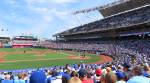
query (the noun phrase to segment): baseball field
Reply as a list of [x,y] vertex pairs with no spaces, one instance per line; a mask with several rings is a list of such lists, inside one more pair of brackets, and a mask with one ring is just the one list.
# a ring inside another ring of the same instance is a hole
[[108,57],[102,55],[98,56],[97,56],[93,54],[84,54],[87,56],[83,57],[82,58],[81,53],[77,52],[63,51],[62,51],[46,49],[34,48],[0,48],[0,70],[7,70],[18,69],[35,68],[44,67],[57,66],[61,66],[67,64],[81,63],[82,62],[90,64],[95,63],[102,63],[111,61],[112,59]]

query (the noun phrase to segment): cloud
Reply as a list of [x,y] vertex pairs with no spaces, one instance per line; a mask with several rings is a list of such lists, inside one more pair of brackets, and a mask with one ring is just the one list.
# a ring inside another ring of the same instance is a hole
[[40,14],[44,13],[48,13],[48,9],[45,7],[40,7],[30,6],[30,10],[35,11],[33,12],[42,13]]
[[72,3],[76,3],[80,0],[49,0],[49,1],[60,4]]
[[79,2],[79,0],[27,0],[25,1],[29,4],[39,3],[38,4],[48,3],[51,4],[49,3],[53,4],[55,3],[56,4],[62,4],[75,3]]
[[[69,18],[70,11],[64,8],[61,9],[58,5],[48,6],[51,5],[53,3],[63,4],[76,2],[78,0],[48,0],[50,1],[46,0],[25,0],[27,1],[27,5],[30,11],[35,13],[38,14],[39,17],[35,20],[39,20],[40,19],[40,21],[39,21],[41,26],[40,26],[37,24],[33,25],[32,28],[33,26],[32,30],[36,30],[36,32],[41,33],[43,33],[46,29],[53,28],[52,25],[55,25],[57,23],[58,27],[59,26],[64,26],[64,25],[69,23],[70,24],[74,23],[72,22],[74,21],[70,21],[70,16]],[[59,19],[59,22],[61,21],[63,23],[59,23],[57,22],[56,21],[56,18],[58,22]],[[54,23],[52,22],[55,21],[56,23]],[[36,5],[39,4],[41,5]]]
[[28,4],[41,3],[46,3],[48,1],[46,0],[26,0],[24,1]]
[[10,0],[9,3],[13,5],[17,4],[16,3],[16,0]]

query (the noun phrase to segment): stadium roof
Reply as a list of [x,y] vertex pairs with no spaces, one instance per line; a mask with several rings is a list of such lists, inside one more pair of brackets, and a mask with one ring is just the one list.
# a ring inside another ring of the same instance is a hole
[[38,39],[32,36],[16,36],[12,39],[16,38],[29,39]]
[[139,7],[150,4],[150,0],[120,0],[115,2],[102,6],[93,8],[77,11],[72,14],[85,13],[87,13],[91,11],[97,10],[105,17],[106,17],[119,13],[129,10]]
[[150,4],[150,0],[127,0],[126,2],[115,5],[110,6],[112,5],[110,5],[107,7],[101,9],[98,11],[102,13],[101,14],[105,17],[109,16],[122,12],[133,9],[139,7]]

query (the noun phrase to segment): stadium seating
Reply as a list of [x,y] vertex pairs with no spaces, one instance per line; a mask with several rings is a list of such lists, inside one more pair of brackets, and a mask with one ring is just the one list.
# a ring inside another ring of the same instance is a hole
[[149,15],[150,10],[150,6],[149,5],[144,7],[143,7],[139,9],[137,9],[123,13],[109,17],[101,20],[97,21],[87,24],[86,24],[82,26],[77,27],[63,32],[57,35],[65,34],[69,34],[81,32],[95,31],[99,30],[101,31],[103,30],[116,29],[124,27],[132,26],[136,24],[142,23],[150,21],[150,13]]

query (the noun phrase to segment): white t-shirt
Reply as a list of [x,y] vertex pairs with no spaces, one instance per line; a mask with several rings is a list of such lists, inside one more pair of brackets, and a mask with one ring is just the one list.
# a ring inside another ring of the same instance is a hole
[[118,81],[115,83],[125,83],[127,82],[120,80],[122,81]]
[[51,83],[62,83],[62,79],[57,79],[55,80],[51,80]]

